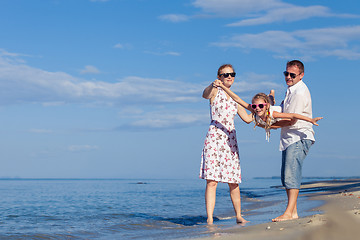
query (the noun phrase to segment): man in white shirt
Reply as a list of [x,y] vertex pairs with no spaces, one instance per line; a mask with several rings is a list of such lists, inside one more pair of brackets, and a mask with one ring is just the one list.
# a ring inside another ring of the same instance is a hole
[[[312,123],[300,120],[298,120],[295,124],[281,128],[280,151],[282,151],[281,181],[286,190],[288,200],[287,207],[284,214],[271,220],[275,222],[294,219],[298,218],[297,209],[297,200],[301,183],[302,169],[303,162],[311,146],[315,142],[314,133],[312,127]],[[284,73],[286,83],[288,87],[285,98],[281,105],[283,113],[297,113],[312,118],[312,105],[310,92],[305,84],[302,80],[304,76],[304,64],[296,59],[287,63],[286,70]]]

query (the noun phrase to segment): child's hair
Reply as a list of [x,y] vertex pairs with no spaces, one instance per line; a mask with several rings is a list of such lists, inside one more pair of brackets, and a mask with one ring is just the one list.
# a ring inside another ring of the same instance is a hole
[[233,71],[235,71],[232,65],[230,64],[223,64],[223,65],[219,67],[217,74],[219,76],[221,72],[221,70],[222,70],[227,67],[229,67],[233,69]]
[[[266,103],[269,105],[270,105],[270,100],[269,96],[264,93],[259,93],[255,95],[252,100],[253,101],[257,99],[262,99]],[[266,123],[264,127],[265,129],[269,129],[271,125],[271,121],[269,108],[268,107],[266,114],[266,118],[265,123]],[[256,119],[255,114],[254,112],[253,115],[253,120],[255,124],[254,128],[259,125],[259,124]]]
[[264,103],[270,103],[270,99],[269,96],[264,93],[259,93],[255,95],[252,99],[252,101],[256,100],[257,99],[262,99],[266,102]]

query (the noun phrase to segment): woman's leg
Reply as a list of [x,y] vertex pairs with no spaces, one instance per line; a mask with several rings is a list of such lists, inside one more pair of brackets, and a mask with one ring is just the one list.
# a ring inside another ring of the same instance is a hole
[[217,182],[212,180],[207,180],[207,182],[205,194],[205,198],[207,217],[207,223],[210,224],[208,225],[213,224],[213,214],[215,206],[216,196],[216,194]]
[[236,219],[237,223],[242,223],[249,222],[241,216],[241,203],[240,190],[238,184],[232,183],[227,184],[229,185],[230,195],[234,209],[236,215]]

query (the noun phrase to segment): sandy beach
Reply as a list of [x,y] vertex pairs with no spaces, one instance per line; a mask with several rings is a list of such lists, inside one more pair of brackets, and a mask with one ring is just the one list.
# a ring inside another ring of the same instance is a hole
[[210,236],[202,239],[212,239],[231,240],[235,239],[258,240],[262,239],[271,240],[279,239],[280,240],[290,239],[305,240],[320,240],[324,239],[328,240],[337,239],[348,240],[360,239],[360,179],[349,179],[345,180],[320,181],[316,182],[306,183],[301,186],[302,192],[301,194],[306,196],[310,199],[325,201],[323,206],[317,208],[323,213],[301,218],[301,212],[299,219],[281,222],[271,222],[263,224],[248,226],[238,226],[224,230],[217,230],[215,225]]

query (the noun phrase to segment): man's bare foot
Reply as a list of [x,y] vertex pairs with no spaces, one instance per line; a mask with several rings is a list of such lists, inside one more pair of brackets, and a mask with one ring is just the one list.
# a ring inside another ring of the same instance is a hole
[[237,217],[236,220],[237,224],[243,224],[248,222],[250,222],[246,220],[242,217]]
[[272,219],[272,222],[278,222],[290,220],[294,219],[293,216],[286,214],[284,214],[276,218]]
[[213,225],[213,218],[208,218],[207,221],[208,226],[209,225]]

